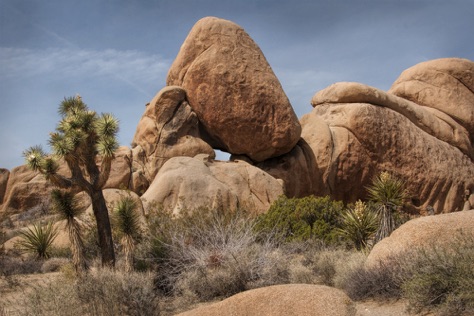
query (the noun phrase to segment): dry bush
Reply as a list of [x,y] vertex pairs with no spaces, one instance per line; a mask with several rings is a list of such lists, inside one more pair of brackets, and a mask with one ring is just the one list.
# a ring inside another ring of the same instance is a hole
[[16,315],[66,315],[70,316],[83,315],[159,315],[158,297],[153,288],[153,279],[150,274],[138,273],[125,273],[116,272],[106,269],[92,271],[79,279],[73,280],[63,278],[33,286],[26,291],[23,298],[18,298],[16,302],[10,302],[10,306],[16,306]]
[[167,289],[176,295],[182,295],[186,293],[200,300],[210,300],[217,297],[226,297],[251,288],[288,282],[288,269],[284,267],[287,263],[282,259],[276,246],[270,239],[259,240],[254,228],[255,222],[249,215],[243,212],[226,213],[212,210],[199,210],[199,213],[191,214],[183,220],[177,220],[169,236],[162,239],[167,240],[162,250],[166,255],[159,270],[158,285],[163,289]]
[[401,255],[385,259],[378,265],[351,270],[339,285],[352,299],[359,300],[370,298],[388,299],[395,298],[406,298],[409,302],[409,309],[414,312],[429,311],[435,311],[440,315],[474,315],[474,271],[473,267],[474,257],[474,237],[472,233],[468,234],[461,232],[453,237],[448,246],[435,246],[411,250]]
[[69,260],[65,258],[50,258],[42,263],[41,270],[42,273],[56,272],[60,270],[63,266],[68,264]]
[[28,274],[37,273],[41,271],[41,267],[43,262],[37,260],[29,259],[23,259],[19,257],[15,257],[2,255],[0,257],[0,275],[6,276],[22,274]]

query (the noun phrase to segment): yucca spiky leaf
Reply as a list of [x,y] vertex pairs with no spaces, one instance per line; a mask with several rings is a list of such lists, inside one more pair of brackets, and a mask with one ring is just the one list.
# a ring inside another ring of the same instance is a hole
[[52,133],[50,137],[49,143],[55,155],[59,156],[60,157],[64,157],[68,155],[73,153],[75,148],[72,140],[64,135],[65,134],[56,133]]
[[27,166],[33,170],[36,171],[40,170],[46,155],[41,146],[33,146],[23,152],[23,155],[25,159]]
[[50,222],[44,227],[42,227],[41,224],[34,224],[32,228],[28,227],[26,231],[20,231],[19,235],[21,239],[17,243],[18,248],[25,253],[31,253],[35,255],[37,259],[46,259],[50,257],[50,253],[52,244],[58,233],[57,229],[54,227],[52,222]]
[[52,205],[53,211],[60,215],[64,219],[72,219],[78,216],[80,212],[79,206],[78,202],[73,193],[69,191],[65,191],[57,189],[53,189],[51,193],[52,201]]
[[391,175],[387,172],[382,172],[379,176],[375,177],[372,183],[372,185],[367,188],[367,190],[369,197],[373,202],[388,205],[391,207],[396,207],[402,205],[405,198],[404,183],[403,181]]
[[103,137],[105,138],[100,138],[97,142],[96,149],[98,154],[103,157],[106,158],[110,158],[114,157],[114,154],[118,147],[118,143],[115,137]]
[[137,206],[136,202],[133,198],[129,197],[124,197],[118,202],[115,213],[116,221],[118,230],[124,235],[132,236],[133,238],[137,238],[140,234],[140,222],[139,215],[136,211]]
[[59,165],[54,158],[50,157],[44,159],[41,165],[41,169],[44,175],[47,177],[50,175],[56,174],[58,169],[59,169]]
[[112,114],[108,113],[102,113],[102,114],[96,122],[95,125],[97,134],[101,137],[115,137],[119,129],[119,123],[118,121]]
[[81,97],[77,95],[78,96],[64,98],[59,107],[59,114],[63,117],[70,115],[73,115],[81,111],[85,111],[88,109],[87,108],[86,104],[82,102],[82,98]]

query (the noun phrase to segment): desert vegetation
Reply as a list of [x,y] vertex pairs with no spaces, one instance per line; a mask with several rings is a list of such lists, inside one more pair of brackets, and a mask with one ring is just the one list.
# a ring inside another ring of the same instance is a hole
[[[461,231],[449,249],[436,247],[417,249],[371,266],[365,264],[367,252],[373,244],[378,226],[377,204],[361,202],[346,206],[327,197],[309,197],[302,199],[280,198],[273,204],[268,213],[259,216],[244,210],[233,211],[203,208],[184,212],[178,217],[152,203],[143,224],[139,222],[133,200],[126,195],[117,204],[112,222],[112,233],[120,243],[115,244],[118,262],[116,270],[104,267],[94,258],[99,252],[95,227],[85,225],[80,229],[84,258],[91,268],[82,274],[77,274],[77,244],[68,252],[49,248],[48,255],[41,255],[35,250],[27,257],[2,256],[0,262],[4,285],[23,294],[8,297],[1,302],[5,315],[11,311],[21,315],[170,315],[189,309],[198,304],[222,299],[246,290],[277,284],[300,283],[328,285],[342,289],[354,300],[377,299],[404,299],[408,301],[410,311],[414,313],[428,310],[443,315],[466,315],[474,311],[474,298],[471,290],[474,286],[474,276],[471,263],[474,258],[474,236]],[[20,281],[23,274],[46,273],[49,278],[26,286]],[[46,235],[51,226],[47,224],[42,232],[31,228],[28,232],[32,235]],[[58,205],[57,201],[52,203],[52,207],[65,209],[75,203]],[[20,243],[22,249],[28,249],[24,244],[36,238],[24,237]],[[67,225],[70,237],[76,231]],[[51,228],[50,238],[56,233]]]

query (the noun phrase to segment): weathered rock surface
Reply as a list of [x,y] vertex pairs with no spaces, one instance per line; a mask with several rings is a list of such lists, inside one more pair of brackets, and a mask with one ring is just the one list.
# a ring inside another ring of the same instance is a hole
[[186,97],[186,93],[182,88],[170,86],[162,89],[147,106],[145,111],[138,125],[133,141],[133,158],[134,172],[132,176],[132,185],[135,192],[144,191],[153,180],[161,167],[168,159],[178,156],[186,156],[193,157],[198,154],[207,154],[214,158],[214,150],[205,142],[200,138],[199,123],[196,115],[188,104]]
[[282,183],[263,171],[243,161],[225,162],[214,161],[200,154],[197,158],[179,157],[169,159],[160,170],[149,188],[141,197],[146,208],[155,203],[162,206],[166,209],[172,210],[174,214],[178,214],[183,209],[193,210],[202,207],[231,210],[241,208],[257,212],[264,212],[275,199],[283,193]]
[[355,305],[346,294],[337,289],[325,286],[304,284],[291,284],[287,285],[279,285],[251,290],[237,294],[220,302],[205,306],[186,312],[178,314],[182,316],[216,316],[220,315],[237,316],[245,315],[272,316],[288,316],[292,315],[305,316],[347,316],[356,314]]
[[377,89],[354,83],[339,83],[319,92],[313,97],[312,102],[315,107],[311,113],[304,116],[301,120],[303,128],[302,137],[313,150],[320,178],[322,191],[315,194],[330,194],[333,198],[351,201],[365,197],[365,186],[369,184],[373,176],[383,171],[387,171],[406,181],[412,202],[421,212],[429,206],[433,207],[436,213],[455,211],[463,209],[465,189],[474,190],[474,163],[467,154],[473,150],[463,127],[443,113],[431,111],[414,103],[386,93]]
[[115,158],[112,163],[111,170],[109,177],[104,187],[105,188],[112,188],[133,189],[130,182],[131,180],[132,154],[130,148],[125,146],[120,146],[115,153]]
[[0,168],[0,206],[3,202],[6,191],[8,180],[10,175],[10,171],[7,169]]
[[261,161],[284,154],[292,150],[300,138],[301,127],[288,99],[279,82],[258,46],[242,28],[232,22],[212,17],[207,17],[197,22],[188,35],[168,73],[167,84],[182,86],[186,91],[190,105],[196,113],[208,134],[213,147],[236,155],[245,154],[255,161]]
[[388,237],[376,244],[370,253],[367,260],[367,265],[375,265],[386,259],[400,254],[407,253],[414,249],[430,247],[434,246],[441,247],[448,247],[460,237],[460,234],[474,234],[474,210],[464,211],[417,218],[409,221],[398,228]]
[[423,106],[436,109],[447,114],[468,130],[472,142],[474,139],[474,62],[466,59],[454,58],[444,58],[429,61],[418,64],[404,71],[398,79],[393,84],[389,92]]

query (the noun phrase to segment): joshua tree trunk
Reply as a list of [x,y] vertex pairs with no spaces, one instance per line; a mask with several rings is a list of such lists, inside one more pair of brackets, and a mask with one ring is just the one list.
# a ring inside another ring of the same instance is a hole
[[115,260],[114,247],[112,238],[111,227],[106,204],[105,199],[103,195],[102,190],[96,190],[91,193],[91,197],[93,210],[96,220],[99,240],[99,245],[101,249],[102,261],[102,266],[106,266],[115,267]]
[[392,208],[388,205],[382,205],[380,208],[379,212],[379,216],[380,220],[379,227],[376,233],[375,239],[375,243],[379,242],[381,240],[386,237],[387,237],[392,233],[395,228],[394,218],[393,217]]

